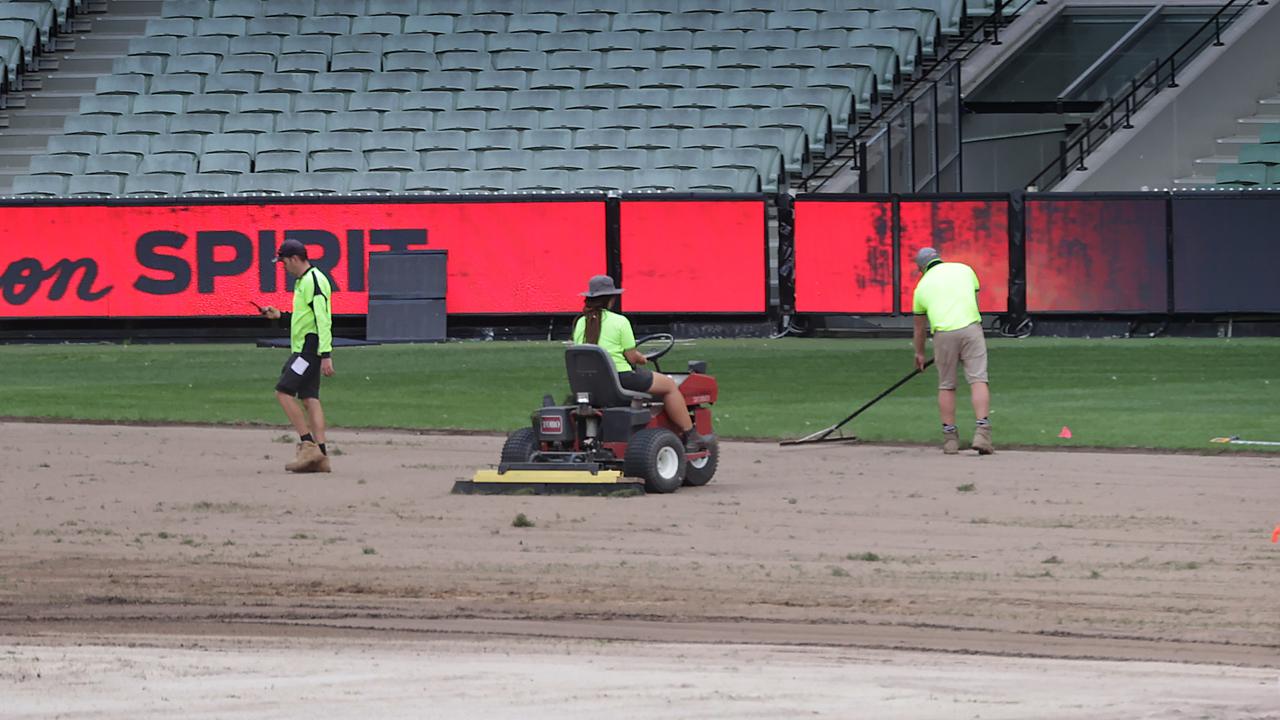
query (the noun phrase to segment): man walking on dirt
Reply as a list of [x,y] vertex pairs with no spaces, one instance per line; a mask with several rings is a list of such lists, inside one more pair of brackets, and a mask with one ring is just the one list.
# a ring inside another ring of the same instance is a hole
[[[276,398],[300,437],[295,460],[285,466],[289,472],[331,472],[325,441],[325,419],[319,396],[321,374],[327,377],[335,374],[331,357],[332,344],[331,284],[324,274],[309,263],[306,246],[292,238],[282,243],[275,258],[295,280],[291,326],[291,354],[283,367],[276,389]],[[262,308],[262,315],[277,320],[282,315],[278,309],[270,306]],[[295,397],[303,402],[301,406],[295,401]]]
[[971,390],[971,399],[976,419],[976,427],[971,447],[982,455],[993,454],[990,422],[988,418],[990,402],[987,368],[987,353],[976,296],[980,282],[971,267],[961,263],[944,263],[934,247],[919,250],[916,260],[921,276],[913,298],[914,326],[913,339],[916,369],[923,370],[925,365],[925,340],[928,327],[933,331],[934,358],[939,374],[938,402],[943,428],[945,454],[959,453],[959,438],[956,424],[956,367],[962,364]]

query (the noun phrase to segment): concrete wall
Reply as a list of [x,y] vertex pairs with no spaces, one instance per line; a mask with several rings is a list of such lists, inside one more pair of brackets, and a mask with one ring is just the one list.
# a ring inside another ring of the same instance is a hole
[[1191,64],[1177,73],[1180,87],[1163,91],[1134,116],[1135,130],[1120,130],[1085,160],[1089,170],[1073,172],[1054,189],[1058,191],[1119,191],[1170,186],[1174,179],[1194,174],[1194,159],[1215,154],[1215,139],[1240,133],[1236,119],[1258,113],[1257,100],[1280,92],[1280,2],[1246,9],[1223,37],[1227,47],[1207,47]]

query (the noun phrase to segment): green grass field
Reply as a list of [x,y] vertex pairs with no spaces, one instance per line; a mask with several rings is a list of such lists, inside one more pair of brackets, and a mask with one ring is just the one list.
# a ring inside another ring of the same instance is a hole
[[[990,343],[994,430],[997,445],[1088,446],[1220,450],[1209,438],[1235,434],[1247,439],[1280,440],[1280,340],[995,340]],[[285,423],[271,390],[287,352],[234,345],[48,345],[0,347],[0,417],[213,423]],[[335,355],[336,377],[324,380],[322,398],[333,426],[505,431],[523,424],[546,392],[562,398],[567,391],[560,343],[472,342],[340,349]],[[718,433],[725,437],[784,438],[803,435],[835,422],[910,371],[911,353],[908,340],[702,340],[679,344],[664,367],[674,372],[691,359],[706,360],[722,391],[715,412]],[[939,439],[932,369],[853,421],[852,430],[867,440],[932,443]],[[966,390],[961,390],[962,439],[971,433]],[[1075,434],[1071,441],[1056,438],[1064,424]]]

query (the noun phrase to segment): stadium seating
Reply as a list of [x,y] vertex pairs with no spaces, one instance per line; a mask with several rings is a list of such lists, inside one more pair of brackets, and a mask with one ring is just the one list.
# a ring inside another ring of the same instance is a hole
[[1238,157],[1238,164],[1221,166],[1217,172],[1216,185],[1230,187],[1280,187],[1280,121],[1262,125],[1258,144],[1242,144]]
[[0,76],[3,80],[0,84],[12,88],[19,87],[21,71],[34,67],[35,56],[43,50],[52,46],[52,36],[67,24],[69,14],[81,7],[85,0],[0,0]]
[[168,0],[95,89],[19,185],[18,192],[88,194],[419,192],[702,190],[735,192],[776,191],[857,128],[857,118],[869,114],[878,95],[890,94],[959,28],[965,0],[539,0]]

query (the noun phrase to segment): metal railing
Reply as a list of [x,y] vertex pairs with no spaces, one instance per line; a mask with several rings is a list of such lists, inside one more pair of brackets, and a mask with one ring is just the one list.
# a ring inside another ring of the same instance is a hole
[[1221,39],[1222,29],[1231,23],[1248,7],[1268,4],[1268,0],[1228,0],[1185,41],[1166,58],[1152,61],[1133,77],[1127,85],[1127,89],[1105,101],[1085,122],[1060,143],[1058,156],[1026,184],[1027,188],[1041,191],[1051,189],[1073,171],[1086,169],[1085,158],[1119,129],[1133,129],[1132,116],[1164,88],[1178,88],[1177,72],[1209,44],[1219,47],[1224,45]]
[[[812,192],[820,189],[851,163],[859,173],[859,192],[868,192],[868,144],[879,142],[882,136],[891,149],[893,137],[889,126],[905,113],[914,117],[914,104],[925,96],[939,96],[938,84],[956,83],[954,89],[942,92],[954,92],[958,101],[960,97],[959,78],[959,65],[984,44],[1001,45],[1000,28],[1022,13],[1029,4],[1044,5],[1047,0],[1020,0],[1012,10],[1005,7],[1016,3],[996,0],[993,13],[954,40],[943,55],[934,62],[930,69],[915,79],[856,132],[806,175],[800,183],[801,190]],[[890,166],[887,170],[890,186],[894,177],[915,176],[915,172],[903,172]],[[931,177],[939,177],[946,169],[936,161]],[[909,161],[915,163],[914,152]],[[876,157],[873,147],[870,157]],[[956,151],[958,164],[959,142]],[[934,140],[933,149],[939,144]]]

